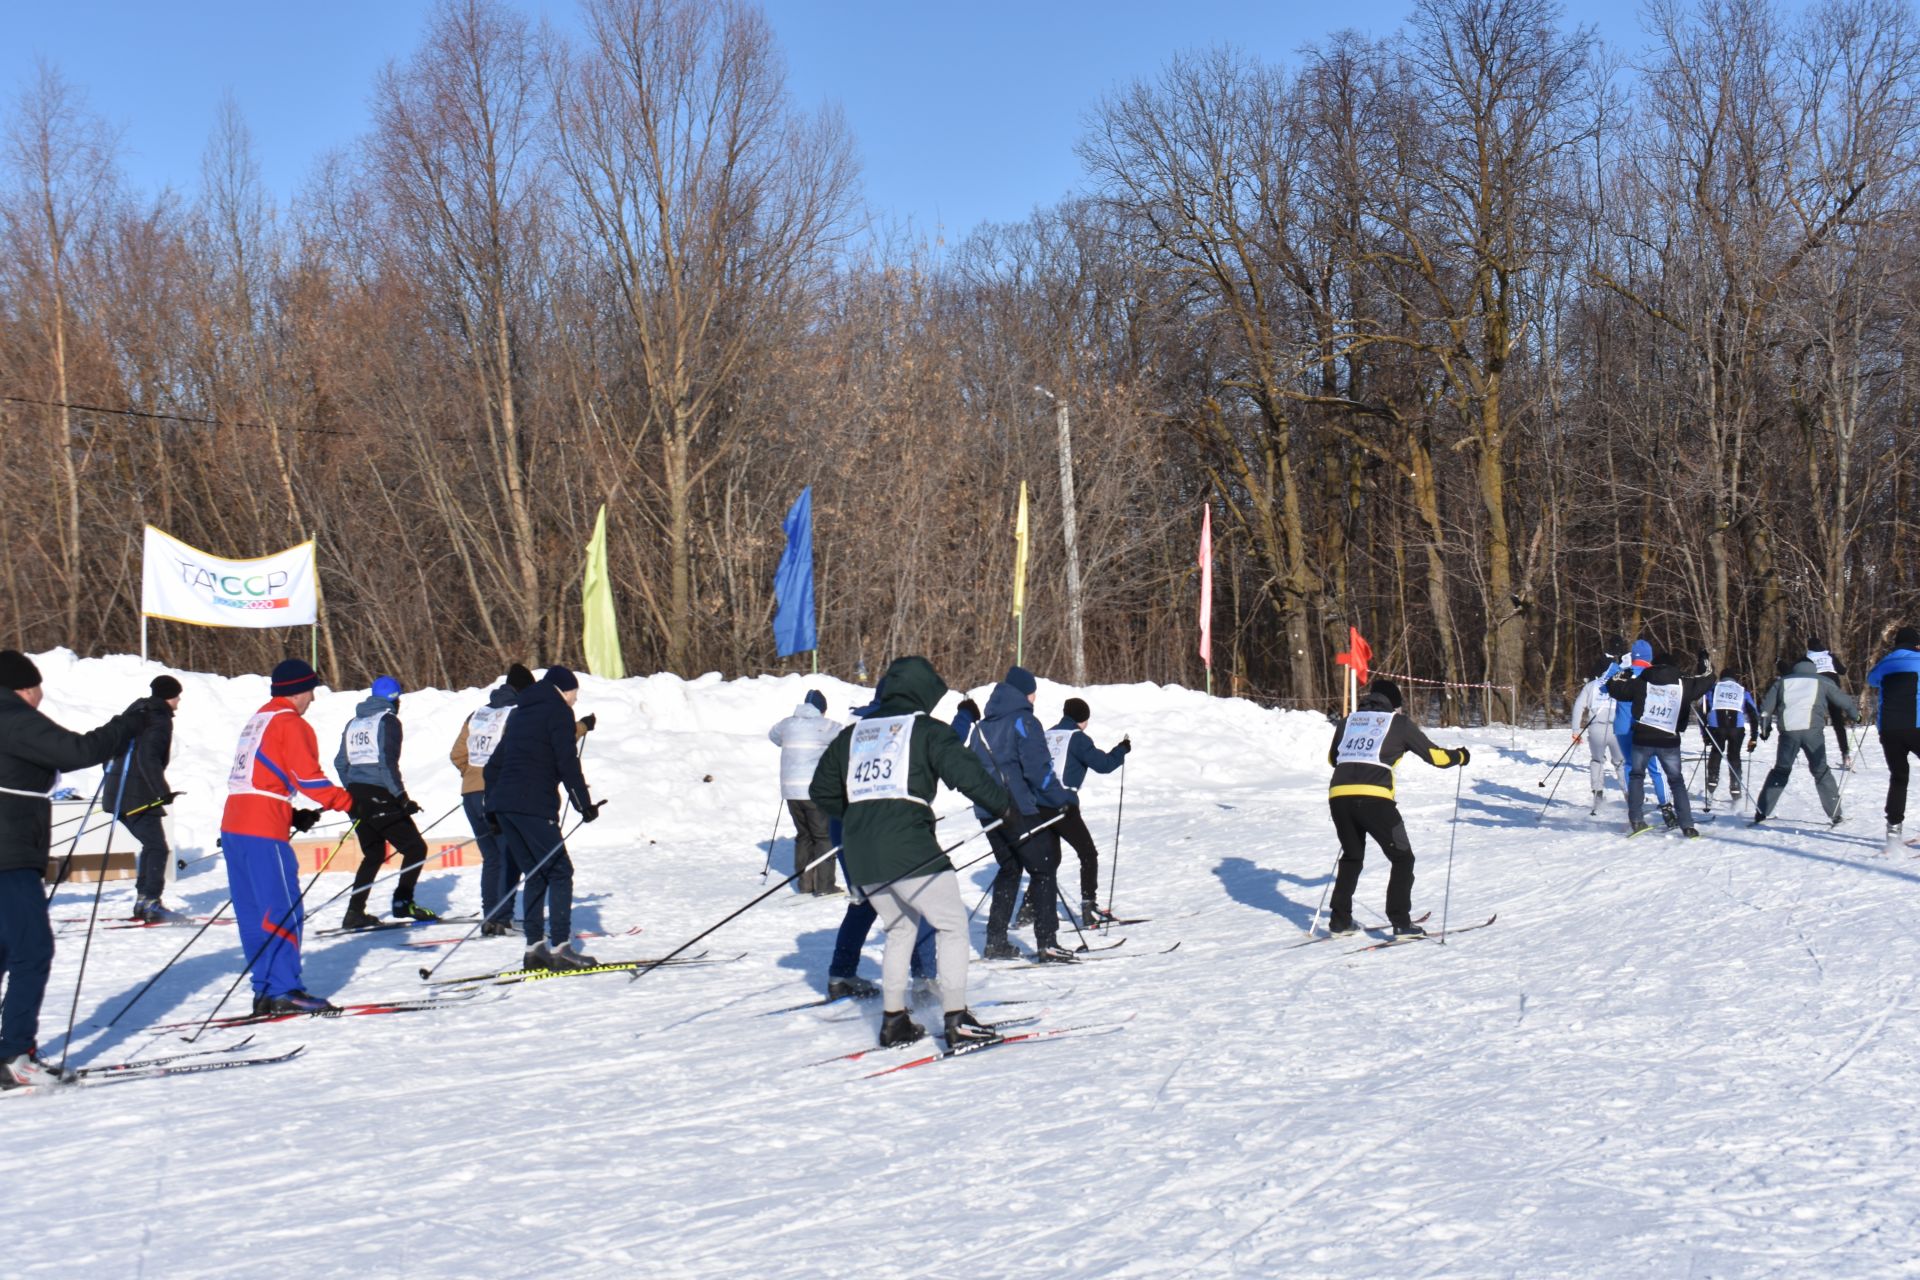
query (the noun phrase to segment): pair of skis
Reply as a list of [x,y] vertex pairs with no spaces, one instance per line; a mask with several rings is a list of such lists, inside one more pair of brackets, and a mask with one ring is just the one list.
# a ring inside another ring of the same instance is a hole
[[303,1053],[306,1046],[298,1046],[278,1054],[248,1057],[233,1057],[251,1044],[252,1035],[234,1044],[215,1049],[195,1050],[145,1059],[85,1066],[76,1069],[71,1080],[43,1085],[22,1086],[8,1091],[0,1096],[41,1094],[81,1087],[91,1087],[275,1064],[290,1061]]

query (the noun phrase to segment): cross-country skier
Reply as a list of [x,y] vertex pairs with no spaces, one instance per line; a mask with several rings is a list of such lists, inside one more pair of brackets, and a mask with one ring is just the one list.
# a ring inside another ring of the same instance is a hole
[[597,961],[579,950],[572,937],[571,918],[573,869],[559,825],[559,790],[564,787],[582,822],[594,822],[601,808],[592,801],[576,752],[577,728],[572,709],[578,697],[578,678],[565,666],[549,666],[540,681],[520,695],[498,743],[484,768],[487,812],[498,821],[506,845],[522,876],[523,931],[527,946],[523,963],[529,969],[566,969],[592,967]]
[[179,794],[170,789],[165,773],[170,761],[174,716],[184,689],[171,674],[163,674],[150,681],[150,696],[141,701],[150,722],[138,738],[122,782],[121,757],[108,761],[102,795],[107,803],[117,805],[117,816],[141,847],[136,870],[136,900],[132,915],[135,920],[156,924],[182,920],[182,915],[166,908],[162,899],[168,862],[173,855],[167,841],[163,815]]
[[[1626,655],[1611,664],[1604,678],[1609,683],[1623,675],[1631,675],[1652,666],[1653,651],[1650,642],[1636,639]],[[1614,729],[1622,757],[1630,765],[1633,755],[1633,714],[1631,708],[1615,699]],[[1651,775],[1657,802],[1668,829],[1679,825],[1680,819],[1669,797],[1663,770],[1655,770]]]
[[1729,666],[1721,671],[1719,681],[1699,699],[1696,710],[1707,753],[1705,797],[1707,810],[1711,810],[1723,756],[1727,758],[1731,799],[1737,803],[1740,799],[1745,781],[1742,768],[1742,739],[1746,740],[1749,754],[1757,743],[1759,724],[1757,703],[1740,679],[1737,671]]
[[923,921],[935,930],[945,1038],[950,1047],[995,1040],[999,1036],[972,1016],[966,1001],[968,954],[967,917],[954,868],[936,840],[931,802],[941,781],[1003,818],[1014,816],[1011,800],[949,728],[929,715],[948,689],[924,657],[905,657],[890,664],[883,681],[884,698],[877,713],[844,729],[823,754],[809,788],[810,799],[829,815],[842,819],[848,878],[876,908],[888,934],[883,962],[883,1017],[878,1040],[884,1046],[910,1043],[926,1035],[906,1009],[910,954]]
[[836,894],[834,860],[821,858],[831,849],[829,819],[809,798],[808,791],[819,759],[843,726],[826,716],[827,704],[824,694],[816,689],[808,692],[793,714],[779,721],[769,732],[769,740],[781,748],[780,783],[783,798],[795,825],[794,866],[800,873],[797,890],[815,896]]
[[402,687],[396,678],[384,674],[374,680],[369,697],[361,701],[344,729],[333,767],[354,799],[352,814],[362,854],[342,928],[363,929],[380,923],[366,911],[367,897],[391,846],[403,863],[394,891],[391,914],[400,919],[435,920],[439,915],[413,901],[426,856],[426,844],[413,819],[421,808],[407,793],[399,767],[404,736],[399,715]]
[[1916,713],[1920,690],[1920,629],[1905,625],[1896,632],[1892,650],[1873,667],[1867,678],[1868,685],[1878,690],[1877,720],[1879,736],[1890,777],[1886,804],[1887,846],[1890,852],[1901,840],[1910,773],[1908,754],[1920,756],[1920,713]]
[[[1014,958],[1020,953],[1006,940],[1023,869],[1028,877],[1028,898],[1034,905],[1036,957],[1041,963],[1072,963],[1075,955],[1057,942],[1057,871],[1060,859],[1058,834],[1049,823],[1071,805],[1073,798],[1056,775],[1042,726],[1032,710],[1038,683],[1032,672],[1015,665],[990,694],[983,718],[971,735],[972,751],[1013,798],[1017,818],[987,833],[999,866],[992,889],[984,952],[986,958]],[[982,823],[994,815],[977,808]]]
[[1110,751],[1100,751],[1086,732],[1091,710],[1084,700],[1076,697],[1065,700],[1062,721],[1046,734],[1048,750],[1054,770],[1072,799],[1058,828],[1061,839],[1078,854],[1080,866],[1082,920],[1090,924],[1111,918],[1111,913],[1100,908],[1097,901],[1098,879],[1098,851],[1080,811],[1079,789],[1089,771],[1107,775],[1119,768],[1131,750],[1130,737],[1125,737]]
[[1411,751],[1436,768],[1463,767],[1471,760],[1466,746],[1446,750],[1433,744],[1404,710],[1401,690],[1392,680],[1375,677],[1351,713],[1336,721],[1327,761],[1334,767],[1329,786],[1329,808],[1341,851],[1331,898],[1329,929],[1332,934],[1350,934],[1357,930],[1352,913],[1353,896],[1362,872],[1368,836],[1378,843],[1391,865],[1385,909],[1396,937],[1423,937],[1426,931],[1411,919],[1411,900],[1415,858],[1395,799],[1394,770],[1400,757]]
[[41,674],[30,658],[12,649],[0,651],[0,980],[0,1090],[58,1081],[57,1069],[37,1057],[38,1018],[55,951],[44,884],[51,843],[51,795],[59,772],[92,766],[124,754],[130,740],[148,726],[150,713],[139,703],[86,735],[63,729],[38,710],[44,695]]
[[1698,838],[1681,763],[1681,747],[1692,704],[1714,684],[1707,653],[1699,653],[1694,676],[1682,676],[1673,657],[1662,652],[1634,674],[1618,676],[1608,684],[1608,691],[1630,714],[1631,758],[1627,787],[1629,819],[1627,835],[1632,838],[1651,828],[1642,819],[1645,783],[1649,765],[1655,763],[1666,777],[1676,813],[1663,806],[1669,829],[1678,825],[1686,838]]
[[1819,672],[1812,658],[1802,658],[1769,689],[1759,709],[1765,723],[1778,726],[1781,738],[1776,761],[1761,791],[1751,825],[1756,826],[1770,818],[1789,779],[1796,756],[1804,751],[1825,812],[1835,826],[1844,819],[1839,806],[1839,789],[1826,763],[1825,730],[1830,713],[1834,718],[1859,721],[1858,707],[1830,676]]
[[1606,691],[1606,670],[1613,664],[1610,659],[1599,675],[1584,684],[1573,705],[1571,721],[1573,744],[1579,744],[1584,738],[1590,745],[1590,779],[1592,802],[1590,813],[1597,814],[1604,792],[1607,765],[1609,758],[1625,786],[1626,763],[1613,727],[1616,709],[1614,700]]
[[303,990],[301,978],[301,940],[304,921],[297,864],[290,840],[291,829],[310,830],[319,816],[317,810],[295,810],[291,801],[296,794],[334,812],[350,812],[354,797],[329,781],[318,764],[316,734],[304,718],[314,699],[319,677],[305,661],[289,658],[273,668],[269,700],[244,725],[230,770],[220,838],[236,923],[251,969],[255,1013],[318,1013],[335,1007]]
[[506,722],[520,692],[532,686],[535,679],[526,667],[516,662],[510,666],[502,683],[490,692],[487,705],[468,715],[448,757],[462,775],[462,806],[481,856],[482,922],[480,936],[510,936],[512,932],[512,899],[521,874],[486,815],[484,768],[498,744]]
[[[1822,638],[1811,635],[1807,642],[1806,659],[1813,663],[1816,672],[1830,676],[1834,685],[1844,693],[1843,678],[1849,673],[1846,665],[1833,655]],[[1851,744],[1847,734],[1846,723],[1841,717],[1834,717],[1831,722],[1837,743],[1840,749],[1842,771],[1851,771]]]

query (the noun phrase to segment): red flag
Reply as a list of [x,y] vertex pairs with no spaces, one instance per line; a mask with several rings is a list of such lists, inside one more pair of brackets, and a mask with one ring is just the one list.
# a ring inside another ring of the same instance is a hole
[[1362,685],[1367,684],[1372,653],[1371,647],[1356,629],[1350,626],[1350,651],[1338,653],[1335,658],[1336,664],[1350,667],[1354,672],[1357,682]]
[[1198,559],[1201,576],[1201,585],[1199,607],[1199,653],[1207,667],[1211,667],[1211,628],[1212,560],[1210,506],[1203,508],[1203,524],[1200,541]]

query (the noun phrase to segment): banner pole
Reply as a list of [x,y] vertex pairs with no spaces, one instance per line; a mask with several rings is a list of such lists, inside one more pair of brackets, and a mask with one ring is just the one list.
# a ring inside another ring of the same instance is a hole
[[146,664],[149,659],[148,634],[149,618],[144,612],[141,617],[141,627],[142,665]]

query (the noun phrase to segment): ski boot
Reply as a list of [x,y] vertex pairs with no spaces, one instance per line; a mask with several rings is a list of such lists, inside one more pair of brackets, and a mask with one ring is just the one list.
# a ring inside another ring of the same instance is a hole
[[44,1061],[35,1053],[22,1053],[0,1060],[0,1090],[56,1084],[71,1084],[78,1080],[77,1073],[71,1070],[63,1072],[54,1065]]
[[907,1011],[884,1011],[879,1036],[879,1044],[883,1049],[911,1044],[924,1038],[926,1034],[925,1028],[913,1021]]
[[558,971],[582,969],[597,967],[600,962],[595,958],[580,951],[574,941],[570,940],[549,952],[549,968]]
[[1428,936],[1427,932],[1420,924],[1411,922],[1396,923],[1392,927],[1392,935],[1395,940],[1414,939]]
[[369,914],[363,909],[350,907],[343,919],[341,927],[345,930],[360,930],[375,927],[381,923],[379,919]]
[[1112,912],[1102,909],[1094,900],[1083,900],[1081,910],[1082,922],[1085,927],[1102,927],[1110,924],[1118,918]]
[[479,931],[479,937],[498,937],[511,936],[513,932],[511,924],[506,921],[497,919],[484,922]]
[[1697,839],[1701,837],[1697,827],[1689,826],[1682,829],[1682,836],[1687,839]]
[[262,1017],[269,1016],[272,1011],[271,1007],[272,1003],[271,997],[262,992],[257,992],[252,999],[251,1017]]
[[1328,925],[1329,935],[1334,937],[1349,936],[1359,932],[1358,926],[1350,916],[1329,919]]
[[832,1000],[845,999],[865,999],[880,995],[880,989],[870,981],[856,976],[847,978],[830,978],[827,989],[827,997]]
[[300,989],[296,989],[278,996],[271,997],[268,1002],[268,1013],[272,1015],[293,1014],[318,1015],[337,1012],[337,1006],[322,998],[311,995]]
[[1604,791],[1596,790],[1592,792],[1592,803],[1590,809],[1590,816],[1597,816],[1599,808],[1602,802],[1604,795]]
[[522,968],[531,971],[541,971],[554,968],[553,957],[545,941],[541,939],[524,950]]
[[1677,828],[1680,824],[1676,808],[1672,801],[1660,806],[1660,812],[1665,824],[1666,829],[1671,830]]
[[1001,938],[997,940],[987,940],[983,950],[983,958],[987,960],[1016,959],[1021,958],[1021,952],[1005,939]]
[[1639,836],[1651,830],[1651,825],[1643,820],[1630,825],[1625,834],[1630,839]]
[[439,914],[412,901],[394,900],[390,914],[396,919],[419,921],[434,921],[440,919]]
[[998,1031],[978,1021],[970,1011],[965,1009],[944,1014],[944,1038],[950,1050],[968,1046],[979,1046],[995,1043],[1004,1038]]
[[1890,823],[1887,828],[1885,842],[1885,853],[1890,855],[1899,849],[1902,845],[1903,825],[1899,823]]
[[1069,964],[1077,962],[1076,954],[1057,941],[1036,947],[1035,962],[1041,964]]
[[1844,814],[1841,812],[1836,812],[1830,816],[1830,826],[1838,828],[1844,821]]

